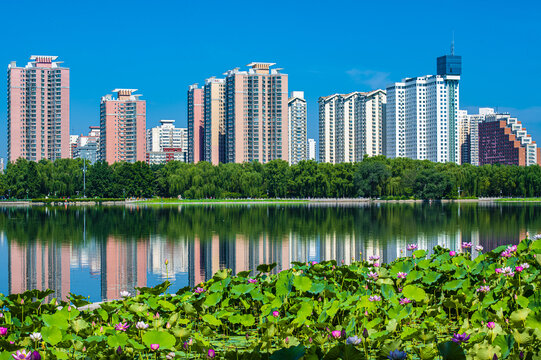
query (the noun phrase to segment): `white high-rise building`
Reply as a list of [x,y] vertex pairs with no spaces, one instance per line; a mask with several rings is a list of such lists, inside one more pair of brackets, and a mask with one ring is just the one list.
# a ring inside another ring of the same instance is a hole
[[375,156],[383,154],[383,127],[385,112],[386,95],[384,90],[376,90],[367,93],[363,92],[355,92],[348,94],[337,94],[319,98],[319,144],[320,162],[334,163],[361,161],[365,155]]
[[177,128],[174,124],[175,120],[160,120],[161,125],[147,130],[147,161],[151,164],[165,163],[171,160],[174,160],[186,162],[187,160],[188,141],[186,128]]
[[307,141],[307,160],[316,160],[316,143],[315,139],[309,138]]
[[436,162],[460,162],[457,154],[458,134],[459,84],[461,69],[461,57],[452,54],[439,57],[437,63],[437,75],[430,75],[405,79],[401,82],[390,85],[387,89],[386,132],[387,156],[392,158],[404,156],[409,158],[422,160],[426,159]]
[[289,137],[288,135],[289,145],[288,147],[289,153],[288,159],[290,164],[296,164],[302,160],[306,160],[307,150],[306,148],[307,144],[307,104],[304,98],[304,91],[293,91],[288,101]]

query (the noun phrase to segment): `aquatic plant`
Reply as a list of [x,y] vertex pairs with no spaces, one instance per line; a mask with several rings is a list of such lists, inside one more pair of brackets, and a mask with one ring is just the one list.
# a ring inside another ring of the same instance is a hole
[[331,261],[294,263],[291,269],[275,273],[276,264],[260,265],[254,273],[247,271],[232,275],[230,270],[220,270],[211,279],[192,288],[184,288],[171,295],[168,281],[152,288],[137,288],[128,296],[86,310],[87,298],[70,293],[68,301],[50,298],[52,292],[35,290],[0,297],[0,359],[128,359],[302,359],[487,359],[539,359],[541,355],[541,240],[526,239],[516,246],[504,246],[473,258],[470,251],[455,252],[439,247],[430,252],[413,247],[411,255],[374,268],[375,258],[346,265]]

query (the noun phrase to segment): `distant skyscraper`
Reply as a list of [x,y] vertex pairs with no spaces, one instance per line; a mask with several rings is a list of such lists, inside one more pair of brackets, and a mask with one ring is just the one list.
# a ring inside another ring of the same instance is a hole
[[315,139],[308,138],[310,139],[307,140],[307,160],[316,160],[316,143]]
[[183,128],[176,128],[174,124],[175,120],[160,120],[161,125],[147,130],[147,148],[148,152],[147,157],[147,162],[150,164],[156,164],[165,163],[172,160],[186,162],[188,156],[187,147],[188,149],[187,129]]
[[0,174],[3,174],[4,170],[4,158],[0,158]]
[[21,157],[33,161],[44,159],[55,160],[61,158],[69,158],[69,132],[70,72],[69,68],[61,67],[61,62],[54,62],[58,56],[38,56],[32,55],[29,63],[24,67],[17,67],[15,62],[11,62],[8,66],[8,87],[7,91],[8,103],[7,115],[8,133],[8,141],[7,148],[9,161],[14,161]]
[[198,84],[194,84],[189,87],[188,94],[188,112],[187,116],[188,124],[188,162],[192,163],[196,163],[204,159],[204,98],[203,89],[198,88]]
[[337,94],[319,98],[319,160],[323,162],[336,163],[362,161],[364,155],[376,156],[383,153],[382,143],[383,139],[383,125],[385,113],[386,94],[382,89],[369,92],[355,92],[347,94]]
[[463,157],[463,163],[469,163],[478,166],[479,164],[479,134],[478,127],[480,123],[484,121],[486,116],[494,113],[494,109],[490,108],[479,108],[479,114],[469,114],[468,117],[470,140],[470,147],[469,151],[470,153],[469,162],[465,159]]
[[288,160],[290,164],[296,164],[300,161],[307,159],[307,104],[304,98],[304,91],[293,91],[288,101],[289,137],[288,135],[289,143],[288,147],[289,151],[289,158]]
[[120,161],[133,162],[146,160],[146,101],[139,99],[140,94],[134,95],[135,89],[116,89],[112,91],[118,96],[108,95],[102,97],[100,108],[100,159],[105,161],[110,164]]
[[215,165],[225,162],[226,137],[225,112],[225,79],[218,79],[211,77],[205,81],[204,90],[204,160]]
[[512,117],[508,114],[486,114],[484,120],[478,124],[479,130],[479,165],[492,164],[500,164],[526,166],[540,164],[541,162],[541,154],[540,150],[517,118]]
[[73,158],[79,158],[87,160],[91,163],[95,163],[99,159],[100,136],[100,126],[90,126],[88,135],[84,135],[76,136],[77,138],[75,145],[73,148]]
[[69,158],[72,159],[74,158],[75,151],[76,149],[79,136],[80,135],[70,135],[69,138]]
[[461,57],[453,54],[437,58],[437,75],[431,75],[405,79],[401,82],[390,85],[387,89],[386,132],[386,155],[392,158],[405,156],[414,159],[426,159],[436,162],[460,162],[457,151],[459,95],[459,84],[461,69]]
[[241,71],[237,68],[226,72],[226,162],[234,162],[238,163],[256,161],[263,163],[276,159],[288,160],[288,121],[287,117],[288,75],[280,73],[280,69],[269,69],[274,63],[265,63],[255,62],[247,65],[251,68],[247,71]]

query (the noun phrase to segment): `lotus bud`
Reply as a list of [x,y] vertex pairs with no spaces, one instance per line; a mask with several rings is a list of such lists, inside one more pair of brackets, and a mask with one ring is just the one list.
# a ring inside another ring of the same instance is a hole
[[165,265],[167,266],[169,263],[168,259],[165,259]]
[[166,329],[170,329],[171,327],[171,325],[168,321],[166,324]]
[[116,353],[119,355],[123,354],[122,353],[122,349],[120,345],[116,350]]
[[367,330],[365,327],[362,334],[364,338],[368,338],[369,335]]

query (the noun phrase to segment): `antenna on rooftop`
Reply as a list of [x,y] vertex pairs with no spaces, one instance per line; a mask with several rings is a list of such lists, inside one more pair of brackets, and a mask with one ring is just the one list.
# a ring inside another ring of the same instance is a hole
[[455,43],[454,38],[454,32],[453,30],[452,35],[451,51],[451,55],[454,56],[454,48],[455,44],[453,43]]

